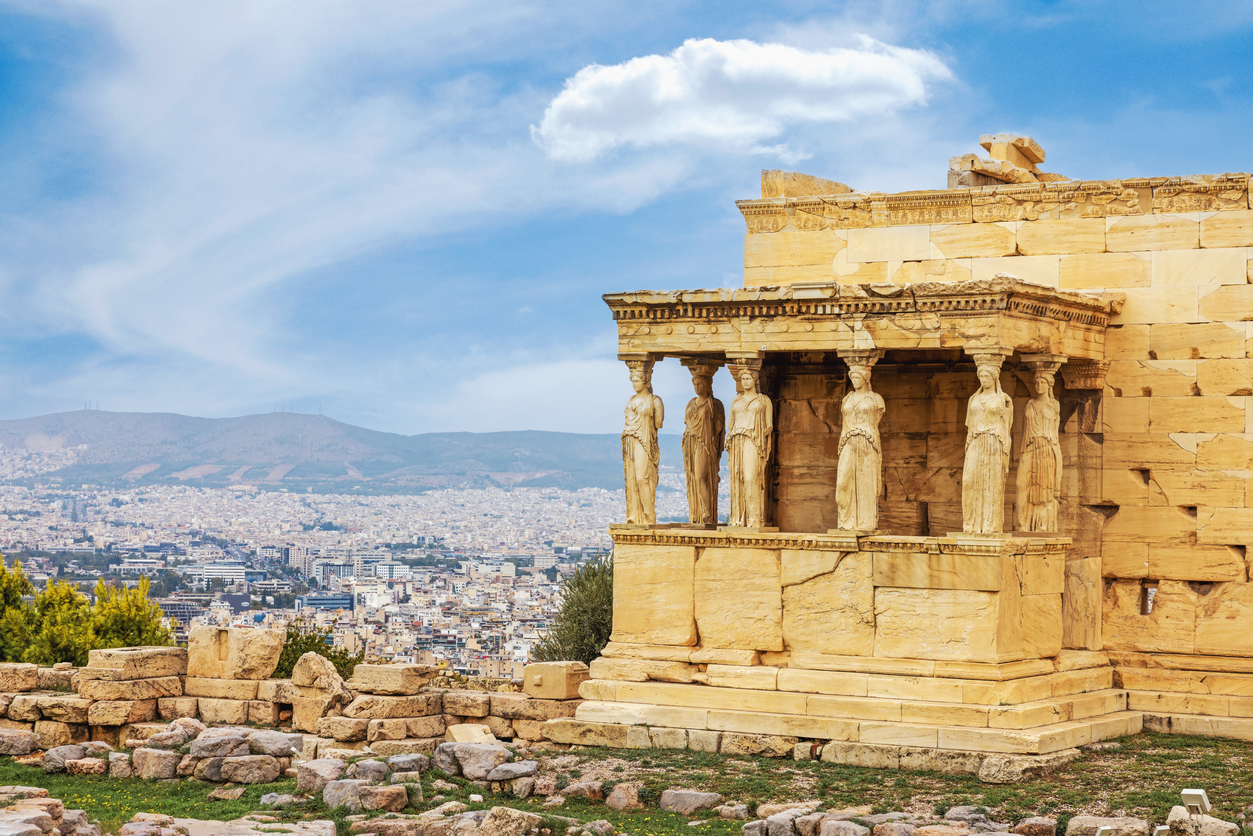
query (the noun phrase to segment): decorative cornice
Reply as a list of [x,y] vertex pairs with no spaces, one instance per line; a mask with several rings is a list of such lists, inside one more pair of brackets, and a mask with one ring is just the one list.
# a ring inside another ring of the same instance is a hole
[[1012,534],[992,537],[963,537],[959,535],[944,537],[877,535],[860,536],[836,534],[788,533],[735,533],[723,531],[664,528],[643,529],[613,526],[609,532],[615,545],[658,546],[683,546],[701,548],[725,548],[790,549],[812,551],[968,554],[976,555],[1065,553],[1072,539],[1064,537],[1019,537]]
[[914,313],[953,316],[1001,312],[1104,328],[1112,313],[1110,301],[1095,296],[1056,289],[1008,278],[998,278],[990,281],[928,282],[900,286],[885,293],[880,285],[803,285],[799,299],[791,286],[720,291],[638,292],[611,294],[603,296],[616,321],[690,322],[739,318],[780,318],[839,319],[864,315],[885,316]]
[[1065,181],[958,188],[942,190],[895,193],[854,192],[846,194],[736,201],[750,233],[779,231],[790,225],[797,230],[862,228],[890,226],[1074,218],[1098,218],[1148,214],[1250,209],[1249,178],[1247,172],[1183,177],[1132,178],[1106,181]]

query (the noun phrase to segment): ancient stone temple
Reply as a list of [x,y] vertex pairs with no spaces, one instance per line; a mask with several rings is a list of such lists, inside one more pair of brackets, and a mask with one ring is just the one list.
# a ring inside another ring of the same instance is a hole
[[[836,761],[976,771],[988,753],[1044,756],[1149,727],[1253,739],[1253,597],[1246,547],[1253,538],[1253,331],[1253,223],[1247,174],[1078,181],[1040,171],[1045,152],[1027,136],[984,136],[987,156],[954,157],[947,190],[881,194],[788,172],[763,172],[762,197],[738,202],[746,222],[744,288],[729,290],[643,291],[606,295],[634,388],[623,437],[629,512],[611,532],[615,545],[615,632],[580,692],[586,701],[553,739],[792,754],[795,747]],[[683,421],[691,523],[658,525],[653,511],[661,401],[650,390],[651,369],[660,362],[681,362],[692,371],[696,397],[670,410]],[[737,391],[710,391],[714,369],[729,368]],[[720,462],[728,468],[730,503],[718,501]]]

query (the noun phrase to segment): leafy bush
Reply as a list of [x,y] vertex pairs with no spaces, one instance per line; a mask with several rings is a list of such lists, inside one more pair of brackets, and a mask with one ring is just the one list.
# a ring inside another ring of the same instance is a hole
[[295,665],[301,656],[309,652],[317,653],[330,661],[342,678],[348,679],[357,665],[365,660],[364,650],[356,654],[349,653],[345,648],[332,646],[333,633],[330,627],[322,628],[307,625],[298,619],[288,624],[283,648],[277,668],[273,674],[273,678],[289,678]]
[[536,646],[531,657],[537,661],[581,661],[587,663],[598,657],[609,640],[612,629],[613,589],[613,565],[611,556],[592,558],[577,569],[563,582],[561,590],[561,608],[549,631]]

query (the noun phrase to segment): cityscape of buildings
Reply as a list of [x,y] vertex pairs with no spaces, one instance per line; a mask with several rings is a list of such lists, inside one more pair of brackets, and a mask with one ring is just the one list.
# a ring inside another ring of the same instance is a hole
[[[53,578],[77,582],[86,594],[100,578],[131,585],[148,576],[154,596],[182,636],[193,623],[244,623],[283,627],[298,618],[304,626],[330,630],[335,645],[371,657],[451,667],[457,671],[485,676],[517,676],[559,606],[560,581],[581,562],[611,549],[607,526],[622,519],[622,490],[533,488],[443,489],[408,495],[360,495],[303,493],[245,485],[214,489],[177,484],[113,488],[48,484],[33,487],[0,484],[0,549],[10,562],[19,558],[38,588]],[[0,479],[19,479],[67,466],[66,452],[45,453],[0,449]],[[666,471],[658,498],[659,518],[685,519],[687,507],[679,473]]]

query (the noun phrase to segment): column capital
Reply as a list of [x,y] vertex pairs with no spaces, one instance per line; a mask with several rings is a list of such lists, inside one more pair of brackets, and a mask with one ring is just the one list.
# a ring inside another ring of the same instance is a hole
[[856,365],[867,366],[874,366],[884,355],[886,350],[880,349],[840,349],[835,353],[851,367]]
[[965,346],[963,349],[965,353],[971,356],[977,364],[981,360],[988,362],[1002,362],[1013,353],[1013,348],[1005,346]]
[[693,376],[702,375],[711,375],[724,365],[724,361],[714,358],[680,358],[681,365],[689,369]]
[[1069,390],[1103,390],[1106,372],[1109,366],[1109,361],[1100,361],[1097,362],[1072,363],[1062,367],[1061,373],[1064,387]]
[[659,359],[659,355],[647,353],[619,353],[617,356],[619,360],[629,364],[633,362],[647,362],[652,363]]
[[1055,374],[1059,368],[1069,360],[1068,355],[1056,354],[1022,354],[1021,358],[1024,366],[1034,371],[1042,370]]

